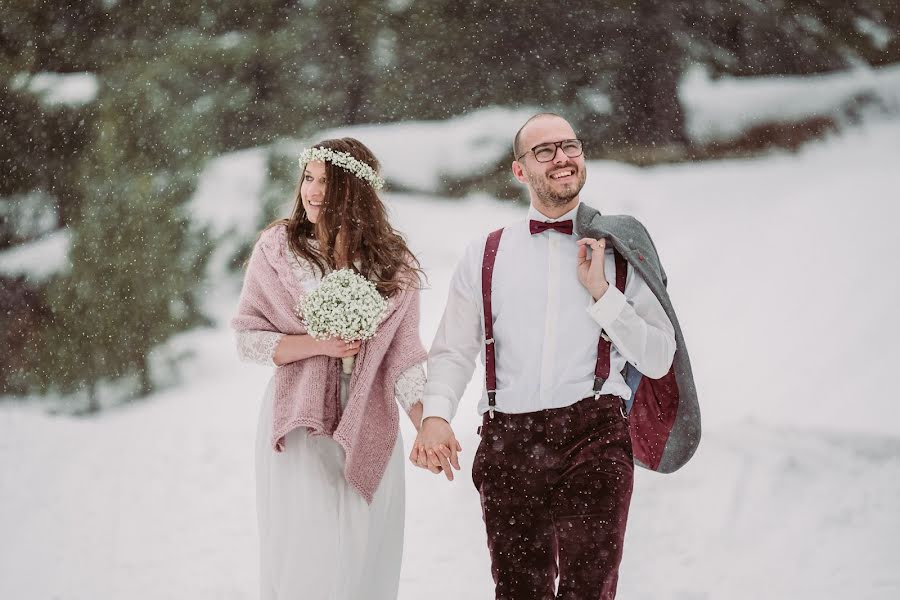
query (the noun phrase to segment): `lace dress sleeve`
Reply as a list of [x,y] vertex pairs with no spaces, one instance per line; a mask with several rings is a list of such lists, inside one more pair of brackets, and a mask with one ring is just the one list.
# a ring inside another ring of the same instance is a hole
[[398,378],[395,387],[395,395],[397,400],[405,412],[409,412],[414,404],[422,400],[425,383],[426,381],[425,372],[422,364],[417,364],[403,372]]
[[237,342],[238,354],[242,360],[270,366],[276,366],[273,359],[275,350],[283,335],[277,332],[263,331],[241,331],[237,333]]

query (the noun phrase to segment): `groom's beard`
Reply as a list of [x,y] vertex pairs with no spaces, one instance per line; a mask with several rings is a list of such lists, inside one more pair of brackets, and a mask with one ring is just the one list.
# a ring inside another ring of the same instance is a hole
[[560,207],[567,204],[581,192],[586,180],[586,170],[570,163],[568,167],[574,169],[576,174],[576,181],[560,186],[554,184],[547,174],[535,173],[525,170],[526,176],[539,201],[543,204],[550,207]]

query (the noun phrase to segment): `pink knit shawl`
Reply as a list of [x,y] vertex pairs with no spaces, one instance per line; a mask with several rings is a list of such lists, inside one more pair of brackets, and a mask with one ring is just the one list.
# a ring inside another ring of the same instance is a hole
[[[280,366],[276,370],[274,386],[272,444],[275,451],[283,452],[285,435],[297,427],[307,427],[312,435],[329,435],[345,450],[345,478],[370,503],[385,471],[398,435],[399,412],[394,397],[395,380],[407,369],[424,361],[427,355],[419,336],[419,290],[417,285],[410,285],[390,298],[388,313],[380,325],[375,337],[362,343],[351,378],[346,409],[342,413],[340,399],[340,360],[324,356],[316,356]],[[288,262],[295,259],[288,248],[286,226],[278,225],[264,231],[253,250],[245,277],[236,315],[230,323],[236,331],[261,330],[292,334],[304,334],[305,330],[295,311],[303,292]]]

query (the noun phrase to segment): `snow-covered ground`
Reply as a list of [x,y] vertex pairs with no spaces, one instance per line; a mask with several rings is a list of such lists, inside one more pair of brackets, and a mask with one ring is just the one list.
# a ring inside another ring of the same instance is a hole
[[[900,358],[899,282],[891,259],[899,255],[900,121],[874,122],[792,153],[754,159],[638,169],[614,163],[591,162],[583,199],[609,213],[636,214],[652,232],[669,275],[671,294],[691,348],[706,435],[694,460],[675,475],[638,474],[620,581],[620,598],[649,600],[886,599],[900,598],[900,407],[887,375]],[[252,451],[258,407],[269,369],[238,362],[227,323],[241,282],[233,277],[216,281],[207,297],[217,327],[183,335],[173,345],[195,352],[184,364],[182,381],[144,401],[88,419],[50,416],[25,405],[0,406],[0,599],[255,599],[257,568]],[[475,405],[481,374],[475,373],[454,424],[464,448],[464,470],[453,484],[411,467],[407,468],[407,530],[400,596],[403,600],[491,598],[491,583],[478,499],[469,475],[477,443]],[[405,232],[428,272],[432,287],[423,294],[422,336],[428,343],[437,327],[451,272],[469,237],[524,216],[524,207],[475,196],[461,200],[394,194],[387,197],[396,226]],[[262,163],[256,152],[228,156],[207,174],[218,181],[197,192],[215,194],[215,205],[198,196],[195,207],[214,206],[219,233],[255,220],[253,189]],[[411,426],[403,425],[407,448],[412,439]]]

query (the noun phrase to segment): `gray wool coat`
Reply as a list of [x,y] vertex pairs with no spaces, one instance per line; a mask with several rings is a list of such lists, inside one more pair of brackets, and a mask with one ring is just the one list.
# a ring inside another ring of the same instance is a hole
[[[648,410],[660,412],[659,419],[654,412],[655,426],[646,419],[629,419],[636,464],[664,473],[673,472],[688,462],[698,447],[701,435],[701,423],[698,399],[686,343],[666,288],[667,278],[647,229],[636,218],[626,215],[604,215],[582,202],[576,215],[575,232],[579,237],[606,238],[614,247],[641,276],[658,299],[674,327],[677,346],[673,361],[674,378],[677,383],[677,397],[673,404],[664,404],[663,408],[654,405]],[[650,444],[659,448],[655,459],[648,464],[640,460],[637,447]],[[633,391],[640,385],[653,385],[655,381],[641,381],[643,376],[629,365],[631,372],[626,372],[626,378]],[[633,394],[634,402],[647,402],[647,394]],[[647,414],[648,407],[633,407],[631,413]],[[669,423],[662,429],[669,434],[660,434],[659,422]]]

